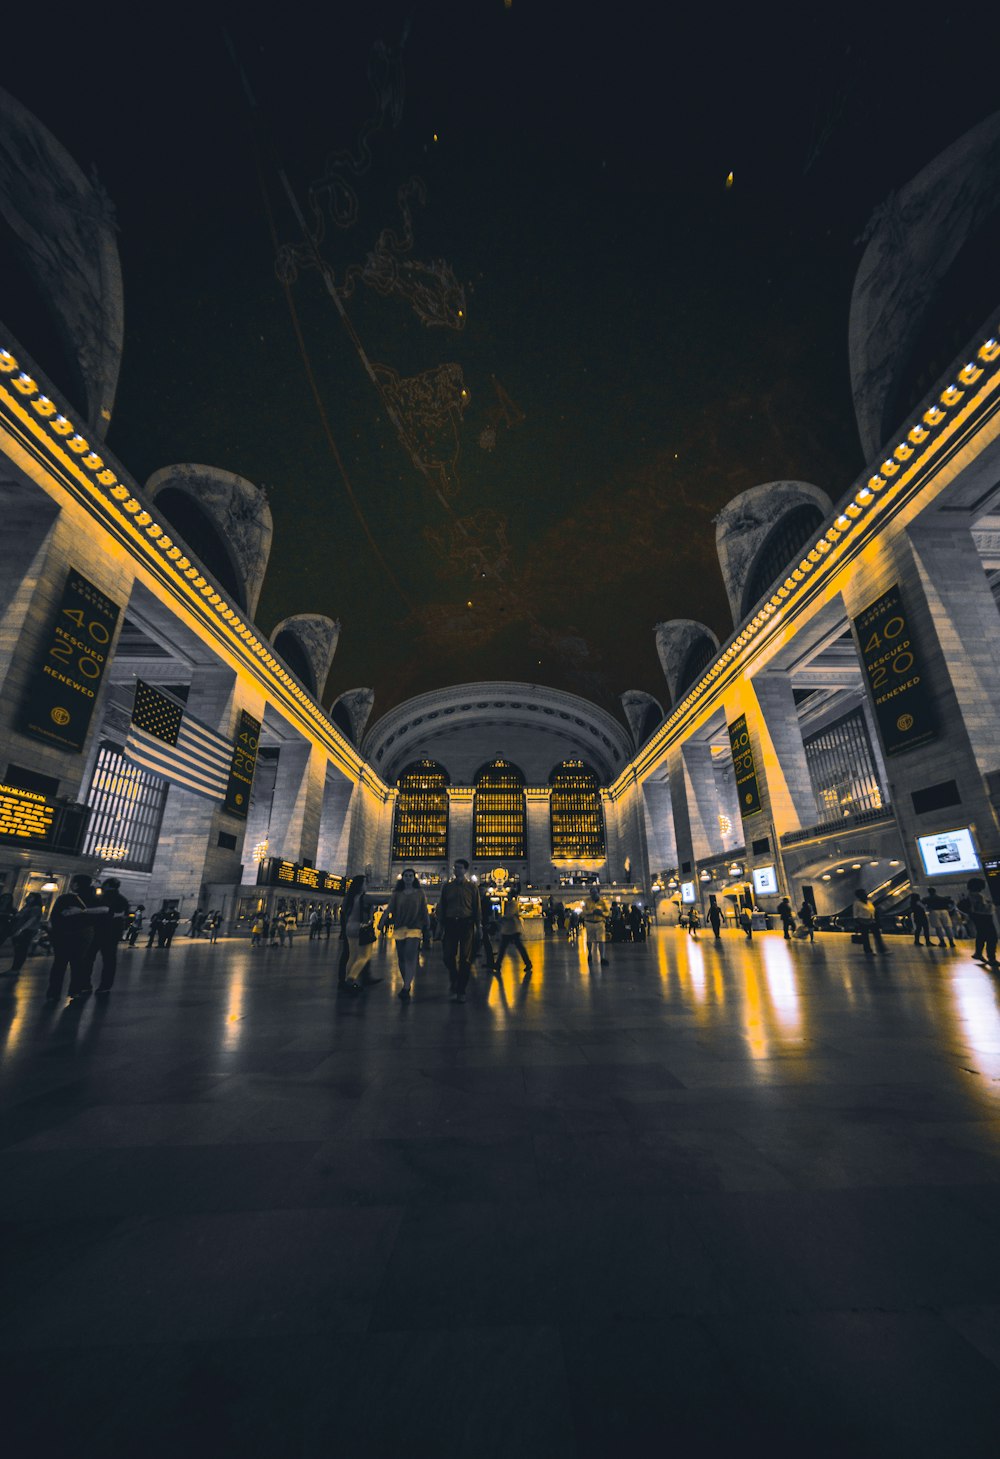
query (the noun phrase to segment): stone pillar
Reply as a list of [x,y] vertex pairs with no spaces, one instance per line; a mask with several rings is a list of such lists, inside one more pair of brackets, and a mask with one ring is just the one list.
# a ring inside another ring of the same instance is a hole
[[450,787],[448,791],[449,807],[448,848],[449,862],[460,859],[472,860],[473,840],[473,808],[474,792],[471,787]]
[[[779,835],[816,824],[818,815],[815,796],[809,771],[790,677],[785,673],[763,671],[751,681],[752,698],[743,699],[743,705],[760,753],[756,758],[758,779],[765,778],[770,816]],[[727,699],[727,716],[730,720],[729,704]]]
[[327,764],[316,857],[318,867],[342,875],[346,871],[347,840],[345,833],[349,828],[349,813],[353,788],[353,783],[333,765]]
[[555,878],[555,870],[552,863],[550,812],[550,789],[546,787],[526,788],[526,843],[528,866],[527,880],[536,886],[551,884]]
[[[202,887],[211,884],[235,884],[239,878],[243,826],[224,813],[220,802],[189,792],[176,783],[170,783],[153,867],[151,871],[147,907],[155,910],[164,898],[178,898],[181,917],[189,916],[201,901]],[[195,667],[185,710],[212,729],[229,737],[234,733],[236,674],[223,665]],[[237,849],[228,850],[218,845],[219,831],[237,835]]]
[[719,820],[719,801],[710,743],[689,740],[682,747],[689,821],[692,843],[696,860],[724,854],[726,848]]
[[648,853],[651,871],[656,872],[677,866],[677,849],[669,782],[648,780],[642,786]]
[[675,745],[670,750],[667,757],[670,795],[674,827],[678,874],[679,879],[690,879],[696,871],[696,857],[691,812],[691,797],[681,746]]
[[268,838],[270,854],[291,861],[312,861],[316,858],[325,787],[326,758],[321,750],[306,740],[295,739],[283,741],[279,754]]

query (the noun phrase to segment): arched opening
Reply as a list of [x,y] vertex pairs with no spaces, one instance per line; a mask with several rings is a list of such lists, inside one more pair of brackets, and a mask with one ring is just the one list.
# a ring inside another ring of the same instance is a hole
[[695,639],[689,648],[677,681],[676,697],[678,701],[688,687],[695,683],[718,655],[718,649],[706,635]]
[[246,611],[246,597],[240,573],[219,530],[201,505],[188,493],[176,487],[166,486],[155,498],[157,510],[173,527],[232,599],[235,605]]
[[784,576],[799,551],[818,530],[823,521],[823,515],[816,503],[808,502],[791,509],[784,514],[765,541],[755,560],[744,591],[741,617],[745,617],[760,599],[764,597],[778,578]]
[[605,829],[597,775],[579,760],[567,760],[556,766],[550,777],[550,825],[553,862],[588,860],[603,860],[605,855]]
[[4,282],[0,302],[0,318],[70,404],[86,419],[88,412],[88,397],[86,383],[76,354],[60,317],[53,309],[44,289],[40,288],[25,261],[19,240],[4,219],[0,217],[0,279]]
[[448,773],[439,763],[432,760],[421,760],[406,767],[397,780],[398,793],[393,821],[392,860],[399,861],[448,860]]
[[980,326],[989,322],[989,312],[996,302],[992,294],[1000,245],[1000,210],[996,210],[963,246],[934,292],[915,339],[904,360],[899,361],[900,368],[887,398],[882,420],[882,436],[885,440],[898,428],[952,364]]
[[475,858],[523,859],[526,854],[526,816],[523,772],[504,759],[498,758],[480,770],[475,777],[473,854]]
[[342,701],[338,700],[334,703],[329,712],[329,716],[333,723],[350,743],[354,743],[354,727],[346,707]]
[[317,689],[313,667],[295,632],[291,629],[286,629],[279,633],[273,643],[273,647],[308,691],[315,696]]

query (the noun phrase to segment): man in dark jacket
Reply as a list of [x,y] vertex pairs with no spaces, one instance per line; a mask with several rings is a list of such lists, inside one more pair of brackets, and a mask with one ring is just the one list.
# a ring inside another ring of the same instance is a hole
[[442,956],[450,978],[452,1000],[463,1004],[471,972],[471,963],[476,932],[482,926],[481,906],[478,888],[468,878],[469,862],[459,858],[453,865],[454,876],[442,888],[437,911],[438,920],[442,930]]
[[49,927],[54,956],[47,989],[47,1001],[56,1001],[61,995],[67,964],[70,970],[69,998],[86,997],[91,991],[92,945],[96,918],[107,919],[108,909],[99,903],[89,875],[77,874],[71,879],[68,892],[57,897],[49,913]]
[[101,961],[101,977],[97,992],[100,996],[107,994],[113,986],[116,971],[118,947],[126,927],[129,915],[129,902],[120,892],[120,881],[116,878],[108,878],[101,884],[99,904],[108,908],[108,917],[97,922],[91,953],[92,966],[99,954]]

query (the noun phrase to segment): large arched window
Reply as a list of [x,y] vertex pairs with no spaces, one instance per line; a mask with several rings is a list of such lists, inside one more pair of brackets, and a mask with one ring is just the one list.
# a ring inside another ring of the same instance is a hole
[[423,760],[409,765],[397,779],[398,793],[393,824],[392,857],[396,861],[446,860],[448,852],[448,774],[441,765],[431,760]]
[[597,775],[578,760],[567,760],[557,766],[550,778],[550,816],[553,862],[602,859],[605,854],[605,830]]
[[475,858],[521,859],[526,855],[524,775],[517,768],[499,757],[480,770],[475,779],[473,854]]
[[779,577],[784,577],[800,550],[818,530],[823,520],[823,515],[818,506],[811,502],[801,504],[786,512],[766,540],[758,555],[747,583],[743,601],[744,618],[761,598],[768,592]]

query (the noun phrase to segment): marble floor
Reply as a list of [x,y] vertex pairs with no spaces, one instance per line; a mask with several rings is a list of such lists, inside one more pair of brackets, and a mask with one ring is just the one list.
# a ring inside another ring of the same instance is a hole
[[0,1388],[0,1428],[5,1456],[415,1456],[796,1455],[995,1456],[1000,1450],[1000,985],[968,957],[891,940],[891,957],[869,962],[842,935],[790,946],[777,935],[691,939],[662,929],[649,944],[613,949],[610,967],[590,975],[580,947],[538,942],[529,983],[508,962],[501,982],[477,978],[464,1007],[450,1003],[436,948],[410,1005],[398,1002],[392,946],[372,964],[381,982],[357,999],[334,994],[334,943],[251,951],[244,941],[122,953],[118,984],[108,1001],[46,1006],[41,959],[16,981],[0,977]]

